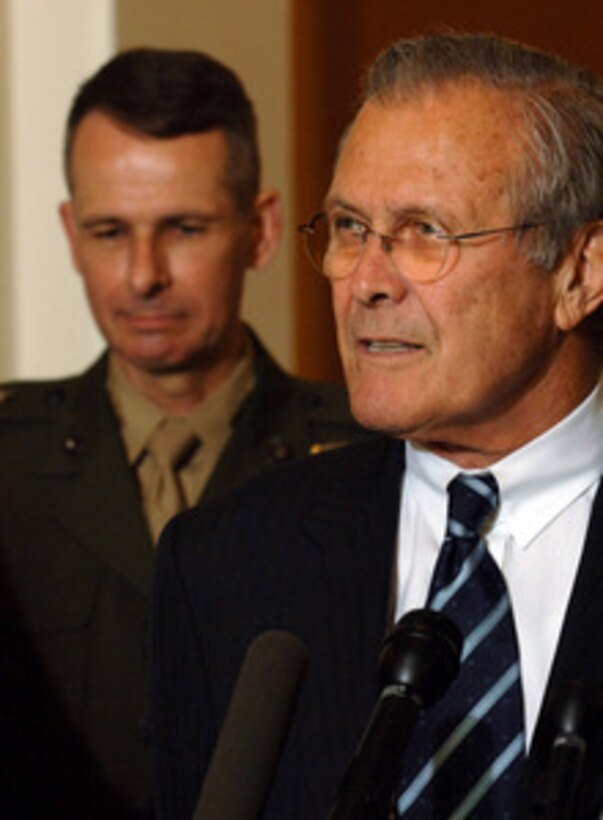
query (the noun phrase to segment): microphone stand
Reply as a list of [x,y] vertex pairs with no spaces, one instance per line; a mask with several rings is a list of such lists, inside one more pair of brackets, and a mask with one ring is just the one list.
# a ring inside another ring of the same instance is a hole
[[406,614],[396,625],[384,641],[379,661],[382,683],[382,691],[356,752],[353,757],[337,795],[336,801],[328,820],[387,820],[392,797],[399,780],[403,753],[411,737],[421,709],[432,704],[442,696],[458,672],[463,639],[456,625],[441,613],[430,610],[415,610]]

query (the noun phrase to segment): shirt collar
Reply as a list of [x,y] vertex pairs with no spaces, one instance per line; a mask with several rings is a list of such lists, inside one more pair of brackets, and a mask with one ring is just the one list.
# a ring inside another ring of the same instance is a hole
[[[254,353],[250,339],[246,343],[243,357],[222,384],[186,416],[192,432],[196,434],[201,442],[211,442],[215,439],[222,439],[229,434],[232,421],[244,400],[255,386]],[[127,458],[129,465],[135,465],[142,456],[153,433],[168,415],[135,390],[113,357],[110,353],[106,387],[119,420]]]
[[107,374],[107,390],[120,424],[121,436],[125,447],[128,464],[133,465],[140,459],[153,432],[160,424],[164,417],[164,413],[158,407],[136,391],[119,366],[114,356],[110,351]]
[[579,406],[554,427],[492,466],[492,471],[498,480],[502,499],[499,521],[507,526],[521,548],[527,547],[533,539],[574,501],[600,480],[603,469],[603,392],[600,384]]
[[[499,483],[501,503],[496,526],[503,525],[514,537],[520,548],[527,548],[534,538],[573,502],[597,482],[603,472],[603,390],[600,384],[584,401],[559,423],[535,439],[489,467]],[[419,484],[424,498],[432,500],[434,510],[438,510],[438,518],[445,515],[447,483],[461,471],[454,463],[433,454],[408,441],[406,447],[408,469]]]

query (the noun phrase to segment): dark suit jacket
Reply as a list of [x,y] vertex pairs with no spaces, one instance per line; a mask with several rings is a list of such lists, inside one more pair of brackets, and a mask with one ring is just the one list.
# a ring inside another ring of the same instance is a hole
[[[105,390],[106,359],[102,359],[83,375],[61,381],[8,385],[0,393],[0,693],[4,694],[0,708],[0,817],[59,817],[65,819],[139,817],[136,807],[149,799],[150,761],[144,716],[147,710],[147,615],[154,555],[133,475],[127,465],[116,420]],[[289,377],[258,347],[256,364],[257,386],[238,414],[232,436],[207,487],[205,497],[214,497],[242,480],[284,461],[305,455],[315,442],[342,442],[361,434],[350,418],[343,388],[306,383]]]
[[[157,753],[157,784],[160,820],[189,819],[246,649],[256,634],[271,628],[284,628],[303,639],[311,658],[296,714],[263,817],[272,820],[323,820],[378,695],[378,654],[387,624],[404,450],[400,443],[380,440],[346,448],[261,478],[217,503],[177,517],[164,534],[156,573],[152,647],[154,678],[153,720]],[[574,677],[603,687],[603,497],[598,494],[587,542],[556,658],[551,683]],[[603,732],[600,721],[590,745],[582,808],[576,817],[595,817],[595,807],[603,806]],[[550,742],[546,719],[541,718],[530,761],[530,783],[546,764]]]

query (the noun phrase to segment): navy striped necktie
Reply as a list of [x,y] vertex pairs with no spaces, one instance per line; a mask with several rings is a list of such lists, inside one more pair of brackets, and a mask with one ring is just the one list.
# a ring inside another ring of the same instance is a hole
[[525,759],[524,723],[518,647],[508,592],[501,572],[487,550],[482,531],[498,508],[498,486],[490,472],[478,475],[460,474],[448,485],[449,501],[447,531],[434,572],[427,606],[449,616],[463,632],[464,640],[461,671],[444,698],[424,713],[418,724],[404,763],[403,779],[396,803],[397,816],[409,820],[480,818],[491,820],[514,817],[514,802]]

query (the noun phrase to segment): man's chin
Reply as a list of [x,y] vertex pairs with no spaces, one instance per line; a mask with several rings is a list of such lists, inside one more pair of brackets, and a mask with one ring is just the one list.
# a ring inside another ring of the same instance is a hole
[[152,361],[142,361],[137,364],[138,369],[142,370],[151,376],[163,376],[181,374],[191,371],[193,368],[191,364],[178,361],[150,360]]
[[366,428],[391,435],[397,435],[400,420],[398,410],[399,404],[394,397],[387,393],[383,393],[377,389],[368,389],[366,384],[361,387],[352,386],[349,393],[351,412],[360,425]]
[[363,427],[394,437],[400,437],[404,435],[405,428],[400,425],[400,420],[392,416],[391,410],[389,413],[383,408],[367,407],[364,405],[357,406],[352,403],[352,413],[357,422]]
[[194,354],[192,353],[187,354],[171,350],[165,351],[140,352],[129,355],[117,352],[118,357],[125,363],[126,368],[131,368],[148,375],[160,377],[174,375],[181,375],[196,372],[206,372],[216,365],[217,357],[213,349],[205,349]]

